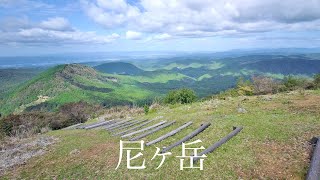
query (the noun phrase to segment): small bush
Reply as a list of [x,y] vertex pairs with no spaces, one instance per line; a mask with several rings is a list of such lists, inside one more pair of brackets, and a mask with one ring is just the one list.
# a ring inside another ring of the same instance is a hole
[[254,94],[259,95],[265,94],[269,94],[276,93],[278,90],[278,83],[273,79],[268,77],[258,76],[256,77],[252,77],[254,90]]
[[53,114],[51,113],[30,112],[32,113],[25,113],[17,115],[10,115],[5,118],[1,120],[0,127],[2,132],[6,134],[8,136],[15,136],[26,137],[32,134],[40,133],[41,132],[41,128],[45,127],[49,122],[50,124],[49,120]]
[[148,105],[144,105],[144,111],[146,115],[149,113],[149,109],[150,110]]
[[43,132],[49,129],[53,129],[54,130],[59,129],[78,123],[87,121],[95,111],[99,110],[99,107],[83,102],[79,102],[75,103],[69,103],[60,107],[58,112],[42,112],[38,111],[26,112],[16,115],[12,114],[4,118],[0,122],[0,133],[3,133],[8,136],[21,136],[26,137],[33,134]]
[[314,77],[314,81],[313,81],[315,88],[320,88],[320,72],[318,75],[317,73]]
[[314,89],[315,84],[314,83],[314,82],[309,79],[300,77],[290,76],[288,76],[284,78],[283,82],[284,88],[281,90],[288,91],[289,91],[301,89]]
[[242,77],[240,77],[237,83],[237,91],[239,95],[243,95],[250,96],[254,94],[253,92],[254,92],[253,86],[251,81],[249,80],[244,80],[244,78]]
[[173,90],[168,93],[165,98],[164,101],[166,104],[178,104],[176,103],[184,104],[191,103],[195,101],[197,97],[196,96],[194,91],[190,89],[179,89],[177,90]]
[[299,87],[299,82],[298,78],[297,78],[293,76],[289,76],[284,78],[284,82],[283,83],[287,90],[289,90],[289,91],[297,89],[298,85]]

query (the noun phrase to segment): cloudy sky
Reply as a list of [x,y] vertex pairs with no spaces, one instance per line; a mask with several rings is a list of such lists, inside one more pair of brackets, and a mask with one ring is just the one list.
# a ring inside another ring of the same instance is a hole
[[118,51],[220,51],[234,49],[302,47],[320,47],[320,0],[192,0],[67,0],[0,0],[0,49],[1,55],[16,55],[73,52]]

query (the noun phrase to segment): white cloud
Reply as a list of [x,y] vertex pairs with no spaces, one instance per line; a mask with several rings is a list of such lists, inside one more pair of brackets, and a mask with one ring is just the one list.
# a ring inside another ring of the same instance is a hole
[[157,40],[164,40],[172,38],[170,37],[172,36],[166,33],[162,33],[164,34],[159,34],[154,36],[153,38]]
[[82,4],[85,11],[89,17],[102,26],[110,28],[124,28],[140,32],[160,34],[169,34],[172,36],[194,37],[248,33],[265,32],[276,30],[291,30],[318,29],[320,25],[320,0],[281,0],[283,1],[275,0],[214,0],[178,0],[139,0],[138,6],[130,4],[124,0],[102,0],[90,1],[82,0]]
[[87,15],[91,18],[97,23],[109,28],[110,27],[119,26],[125,23],[129,23],[132,19],[132,21],[139,16],[139,9],[136,7],[128,5],[124,0],[97,0],[97,3],[95,3],[89,2],[85,0],[81,0],[81,4],[85,8]]
[[33,28],[31,29],[23,29],[17,32],[16,38],[21,41],[26,42],[30,42],[35,44],[38,43],[52,43],[63,44],[84,43],[108,43],[120,37],[119,36],[118,34],[114,34],[106,36],[99,36],[95,34],[97,33],[92,32],[70,31],[58,31],[45,29],[37,28]]
[[135,40],[141,39],[142,37],[142,33],[134,31],[127,31],[126,34],[126,39]]
[[27,28],[31,27],[31,23],[28,18],[25,17],[21,18],[11,17],[8,17],[0,19],[0,25],[1,23],[0,30],[3,31],[13,31],[19,29]]
[[[100,44],[109,43],[121,37],[115,33],[108,35],[98,35],[94,32],[87,31],[85,32],[76,29],[71,26],[67,19],[60,17],[56,17],[54,18],[50,18],[44,21],[37,23],[30,22],[25,19],[6,19],[2,21],[6,23],[4,27],[8,28],[0,28],[0,43],[9,44],[17,44],[42,45],[44,44],[49,45],[55,45],[59,44],[63,45],[68,44]],[[23,26],[17,26],[20,22],[24,22]],[[11,25],[12,26],[6,26]]]
[[97,4],[101,7],[108,10],[113,10],[119,12],[125,12],[127,10],[128,6],[125,0],[97,0]]
[[72,30],[71,24],[70,24],[68,20],[62,17],[53,17],[55,18],[50,18],[47,20],[41,22],[40,25],[42,28],[47,29],[63,31],[68,31]]

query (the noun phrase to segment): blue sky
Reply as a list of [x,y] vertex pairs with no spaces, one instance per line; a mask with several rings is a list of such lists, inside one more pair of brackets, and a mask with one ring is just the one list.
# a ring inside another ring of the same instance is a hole
[[1,56],[49,54],[53,53],[76,52],[83,52],[134,51],[221,51],[233,49],[302,47],[304,48],[320,47],[320,0],[230,0],[111,0],[25,0],[0,0],[0,48]]

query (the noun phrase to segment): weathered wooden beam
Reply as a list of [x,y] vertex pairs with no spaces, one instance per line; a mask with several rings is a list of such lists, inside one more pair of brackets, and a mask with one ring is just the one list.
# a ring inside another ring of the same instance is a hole
[[177,142],[173,144],[168,147],[167,147],[161,151],[161,153],[165,153],[166,152],[183,143],[184,142],[185,142],[191,139],[196,136],[200,133],[202,132],[212,124],[210,123],[204,123],[206,124],[201,124],[201,126],[196,130],[186,136]]
[[124,129],[129,128],[138,124],[143,123],[149,120],[138,120],[140,121],[136,121],[134,122],[121,127],[119,127],[115,129],[111,130],[111,132],[119,131]]
[[178,128],[162,136],[158,137],[158,138],[147,143],[146,142],[146,146],[150,146],[151,145],[159,142],[169,137],[174,135],[184,129],[192,124],[194,122],[189,121],[191,122],[186,123]]
[[99,124],[103,122],[106,122],[105,119],[107,116],[108,115],[105,115],[98,117],[98,121],[93,123],[87,124],[83,124],[80,126],[75,127],[78,129],[83,129],[88,126]]
[[135,141],[143,138],[158,131],[170,126],[176,122],[177,121],[172,121],[174,122],[170,122],[162,125],[150,131],[135,137],[130,139],[130,141]]
[[[244,127],[235,127],[232,129],[234,129],[231,133],[226,136],[219,141],[214,144],[197,155],[197,156],[201,156],[205,154],[211,153],[212,152],[219,147],[228,141],[239,133],[243,128]],[[195,162],[201,158],[198,157],[196,157],[192,160]]]
[[63,130],[67,130],[74,129],[82,125],[84,123],[77,123],[79,124],[72,125],[62,129]]
[[150,123],[154,121],[155,120],[150,120],[148,121],[143,123],[139,125],[126,130],[125,131],[119,132],[115,134],[112,135],[114,136],[123,135],[129,132],[134,131]]
[[156,127],[161,125],[167,122],[168,121],[162,121],[154,125],[147,127],[143,129],[141,129],[137,131],[126,134],[121,136],[123,138],[127,137],[140,133]]
[[129,121],[132,121],[130,120],[121,120],[117,122],[109,125],[104,126],[105,129],[107,130],[115,126],[117,126],[121,124],[125,123]]
[[309,169],[307,175],[306,180],[319,180],[320,178],[320,137],[315,137],[311,140],[311,144],[314,146],[313,153]]
[[77,127],[77,129],[83,129],[89,126],[94,126],[92,125],[100,124],[104,122],[106,122],[106,121],[101,119],[101,118],[102,117],[98,118],[98,121],[93,123],[85,124],[82,125]]
[[138,121],[139,120],[130,120],[132,121],[128,121],[123,123],[116,126],[111,127],[106,130],[108,130],[112,132],[118,128],[124,127],[124,126],[132,124]]
[[113,124],[111,123],[115,121],[113,120],[108,120],[110,121],[106,121],[91,125],[89,125],[83,128],[85,129],[86,129],[86,130],[95,128],[103,126],[110,124]]
[[83,124],[83,125],[77,127],[77,129],[84,129],[89,126],[100,124],[106,122],[105,120],[101,121],[100,120],[97,122],[87,124]]

